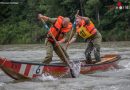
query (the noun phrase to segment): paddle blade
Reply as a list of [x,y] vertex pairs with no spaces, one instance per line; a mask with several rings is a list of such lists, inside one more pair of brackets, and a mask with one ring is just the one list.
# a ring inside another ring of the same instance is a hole
[[71,62],[70,65],[70,72],[72,77],[75,78],[79,76],[81,67],[81,62],[79,61],[75,62]]

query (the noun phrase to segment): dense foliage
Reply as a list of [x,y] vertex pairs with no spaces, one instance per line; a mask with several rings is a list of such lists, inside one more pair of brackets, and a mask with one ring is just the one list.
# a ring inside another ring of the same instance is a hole
[[[66,16],[71,18],[71,19],[73,23],[74,17],[74,15],[79,8],[80,12],[80,15],[90,17],[91,19],[95,24],[98,29],[101,33],[104,41],[112,41],[119,40],[117,41],[124,40],[130,40],[130,4],[128,10],[118,10],[114,8],[108,8],[107,6],[108,2],[103,2],[108,0],[18,0],[1,0],[1,2],[18,2],[18,4],[8,4],[0,3],[0,11],[1,9],[0,16],[0,44],[5,44],[24,43],[38,43],[40,42],[35,39],[41,35],[44,35],[46,31],[44,29],[42,24],[37,18],[37,14],[40,13],[52,17],[56,17],[60,15]],[[130,2],[129,0],[126,1]]]

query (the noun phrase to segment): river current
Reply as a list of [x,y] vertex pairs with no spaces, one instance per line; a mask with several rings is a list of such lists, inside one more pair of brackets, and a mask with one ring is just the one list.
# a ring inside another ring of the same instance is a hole
[[[81,75],[77,78],[54,78],[50,76],[51,77],[41,77],[40,79],[27,81],[16,81],[12,79],[5,74],[0,70],[0,90],[130,90],[130,41],[124,41],[122,42],[103,42],[102,45],[101,50],[101,54],[102,56],[106,54],[118,54],[122,57],[121,58],[118,64],[122,68],[118,69],[111,69],[106,71],[100,72],[96,72],[91,74]],[[45,48],[44,44],[31,44],[27,45],[23,44],[25,45],[0,45],[0,55],[1,57],[5,57],[9,59],[19,61],[23,61],[40,62],[45,56],[46,51]],[[84,58],[84,52],[86,45],[85,43],[74,43],[69,47],[67,51],[71,59],[79,59],[79,60]],[[54,56],[53,60],[59,59],[55,53]]]

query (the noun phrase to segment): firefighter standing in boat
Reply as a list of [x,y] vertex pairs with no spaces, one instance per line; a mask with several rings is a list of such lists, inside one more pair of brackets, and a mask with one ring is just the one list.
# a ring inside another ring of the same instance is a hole
[[86,57],[87,63],[92,63],[91,56],[91,52],[94,51],[94,55],[97,63],[98,62],[101,61],[100,56],[100,49],[102,38],[101,34],[100,33],[95,27],[91,20],[87,17],[77,16],[76,19],[76,32],[72,39],[68,42],[66,46],[67,46],[76,40],[76,39],[78,35],[85,39],[85,41],[89,42],[88,43],[87,47],[85,51],[85,55]]
[[[63,63],[67,64],[64,57],[63,56],[57,46],[59,44],[56,44],[51,36],[49,36],[49,34],[51,31],[53,35],[58,42],[61,43],[65,42],[67,38],[66,39],[66,35],[72,28],[72,23],[71,23],[69,18],[65,17],[59,16],[56,18],[50,18],[46,16],[44,16],[41,14],[39,14],[38,17],[40,19],[44,19],[42,20],[47,21],[51,23],[52,25],[49,31],[48,30],[48,35],[45,41],[47,51],[46,52],[46,56],[44,60],[43,59],[43,63],[48,64],[52,61],[53,53],[53,49],[55,52],[63,62]],[[63,47],[61,47],[64,53],[68,60],[69,60],[69,57],[65,50],[64,51]]]

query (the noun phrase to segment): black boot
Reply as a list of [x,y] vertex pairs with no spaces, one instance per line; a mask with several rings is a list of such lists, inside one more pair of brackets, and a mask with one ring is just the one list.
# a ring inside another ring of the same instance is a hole
[[91,52],[87,54],[85,54],[86,58],[86,63],[88,64],[92,64],[91,53]]

